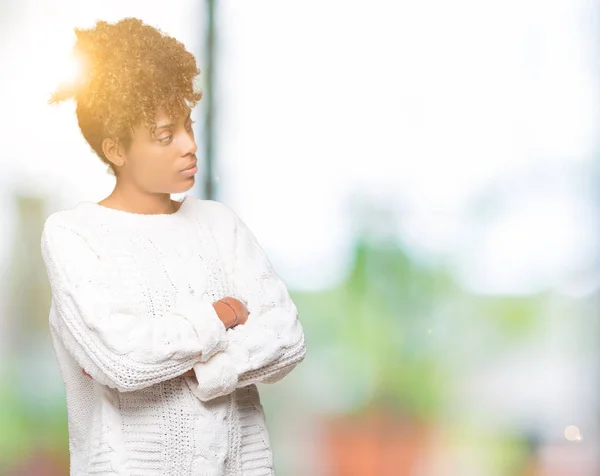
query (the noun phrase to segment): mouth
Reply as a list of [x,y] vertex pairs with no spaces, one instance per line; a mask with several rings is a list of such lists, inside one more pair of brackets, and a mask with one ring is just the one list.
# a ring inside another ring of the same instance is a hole
[[182,172],[191,171],[189,170],[197,169],[197,161],[192,162],[189,166],[182,170],[180,171]]
[[180,174],[185,176],[187,177],[191,177],[195,175],[198,172],[197,161],[195,161],[186,168],[180,171]]

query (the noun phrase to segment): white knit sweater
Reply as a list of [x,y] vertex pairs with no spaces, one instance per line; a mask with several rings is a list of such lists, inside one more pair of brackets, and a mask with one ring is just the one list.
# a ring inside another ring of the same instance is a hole
[[[185,196],[179,210],[173,214],[143,215],[111,209],[86,200],[73,208],[54,213],[46,219],[40,244],[52,291],[50,330],[67,397],[71,475],[171,476],[265,476],[274,474],[269,437],[256,383],[279,381],[305,358],[305,341],[296,306],[252,233],[231,208],[220,202]],[[227,295],[245,301],[250,313],[247,323],[226,331],[211,304]],[[197,378],[181,376],[193,368]],[[92,378],[82,375],[82,367]]]

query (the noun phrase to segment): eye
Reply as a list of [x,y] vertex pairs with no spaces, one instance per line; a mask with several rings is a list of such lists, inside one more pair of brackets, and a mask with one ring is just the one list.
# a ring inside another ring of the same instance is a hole
[[166,145],[171,143],[173,139],[173,135],[169,135],[158,139],[158,142],[162,144]]

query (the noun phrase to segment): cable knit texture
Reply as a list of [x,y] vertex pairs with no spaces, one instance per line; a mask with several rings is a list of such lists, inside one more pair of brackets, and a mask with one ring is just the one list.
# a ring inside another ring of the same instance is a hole
[[[144,476],[274,476],[272,455],[266,423],[256,384],[276,382],[289,373],[306,356],[304,334],[294,302],[253,234],[232,209],[221,202],[185,196],[178,211],[172,214],[144,215],[111,209],[92,202],[80,202],[75,208],[54,213],[47,218],[42,234],[41,248],[53,295],[49,319],[50,331],[67,396],[71,476],[97,475]],[[234,296],[245,303],[250,313],[247,323],[226,331],[211,304],[226,296]],[[193,368],[195,378],[181,375]],[[91,379],[82,374],[81,368],[91,375]]]

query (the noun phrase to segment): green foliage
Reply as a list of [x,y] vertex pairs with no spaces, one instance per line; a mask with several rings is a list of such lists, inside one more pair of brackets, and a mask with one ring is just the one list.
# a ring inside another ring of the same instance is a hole
[[380,408],[421,420],[435,419],[448,393],[451,379],[445,361],[448,353],[460,353],[463,338],[458,330],[472,330],[475,336],[480,326],[491,327],[494,339],[513,342],[533,331],[540,313],[540,300],[533,298],[513,298],[472,296],[460,289],[450,273],[441,266],[428,266],[413,259],[396,243],[375,243],[362,237],[356,242],[354,266],[346,281],[339,287],[319,293],[295,293],[294,297],[302,314],[310,345],[317,355],[327,355],[319,350],[328,349],[343,353],[338,364],[330,364],[323,358],[322,365],[331,365],[331,371],[348,393],[353,392],[354,412]]
[[[61,401],[52,407],[45,407],[45,410],[41,411],[34,407],[25,399],[20,396],[14,385],[6,386],[0,387],[0,448],[0,469],[5,468],[18,461],[23,461],[31,454],[40,449],[47,449],[53,454],[68,455],[68,431],[66,409],[65,403]],[[14,381],[15,376],[9,372],[4,375],[4,382]]]

